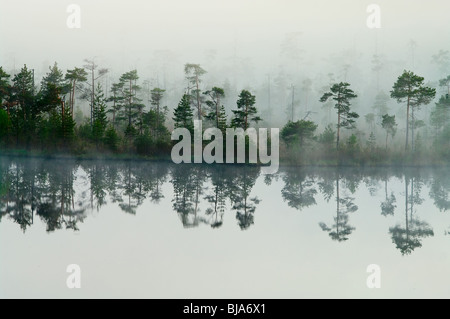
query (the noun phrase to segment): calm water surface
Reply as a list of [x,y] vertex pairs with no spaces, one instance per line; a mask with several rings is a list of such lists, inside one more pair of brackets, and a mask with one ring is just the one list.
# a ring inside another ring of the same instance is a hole
[[[450,298],[450,169],[394,169],[281,168],[276,175],[262,175],[257,167],[192,165],[139,162],[107,162],[4,158],[0,157],[0,298],[20,297],[67,298],[312,298],[318,297],[367,298]],[[66,267],[75,263],[81,267],[81,289],[68,289]],[[381,288],[369,290],[367,266],[377,264],[381,271]]]

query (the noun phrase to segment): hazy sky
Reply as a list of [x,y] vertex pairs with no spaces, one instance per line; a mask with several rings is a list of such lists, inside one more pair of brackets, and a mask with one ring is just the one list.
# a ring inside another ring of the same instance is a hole
[[[97,56],[109,63],[125,69],[147,63],[155,50],[171,50],[179,56],[182,64],[188,61],[201,63],[207,50],[216,50],[222,57],[235,54],[253,58],[259,66],[273,62],[280,50],[280,44],[287,33],[302,32],[301,41],[306,50],[313,55],[339,51],[346,47],[356,47],[361,50],[375,50],[375,32],[379,40],[379,49],[390,52],[406,52],[406,44],[411,37],[419,43],[418,50],[427,51],[430,46],[443,45],[450,37],[448,22],[449,1],[443,0],[412,0],[378,1],[346,0],[334,1],[316,0],[312,1],[292,0],[125,0],[64,1],[48,0],[30,1],[18,0],[0,0],[0,63],[9,66],[15,61],[16,67],[25,63],[33,65],[38,69],[43,64],[58,61],[63,68],[81,64],[83,58]],[[372,3],[380,4],[382,28],[377,30],[366,27],[366,7]],[[81,29],[69,29],[66,24],[67,16],[66,8],[71,2],[81,6]]]

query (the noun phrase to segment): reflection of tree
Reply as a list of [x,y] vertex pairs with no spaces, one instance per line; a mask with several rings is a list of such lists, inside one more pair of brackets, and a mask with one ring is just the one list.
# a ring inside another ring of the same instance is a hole
[[434,201],[435,206],[442,212],[445,211],[450,210],[450,200],[449,196],[450,192],[450,177],[448,173],[440,171],[438,174],[435,174],[432,183],[431,183],[429,195]]
[[324,174],[327,172],[322,172],[322,179],[318,183],[319,190],[322,194],[325,200],[328,202],[330,201],[334,193],[334,178],[333,178],[327,174]]
[[254,214],[257,206],[261,201],[256,197],[250,198],[251,191],[260,173],[260,168],[253,166],[246,166],[242,167],[237,167],[232,170],[228,185],[229,197],[232,203],[232,209],[236,211],[236,216],[239,225],[242,230],[248,229],[254,222]]
[[319,225],[323,231],[327,231],[332,239],[340,242],[348,240],[348,237],[352,232],[355,228],[349,225],[349,220],[348,213],[354,212],[358,210],[358,206],[353,203],[353,198],[348,197],[340,198],[340,191],[339,186],[340,178],[339,173],[337,173],[336,182],[336,217],[334,217],[334,224],[330,227],[323,222],[319,223]]
[[184,227],[195,227],[199,225],[200,219],[198,214],[199,210],[198,204],[200,196],[203,192],[203,186],[205,177],[200,167],[188,165],[176,165],[172,171],[172,178],[171,182],[174,190],[173,208],[179,215]]
[[2,193],[0,194],[2,206],[1,215],[6,215],[15,222],[19,224],[24,233],[27,228],[34,223],[34,217],[35,213],[46,223],[48,232],[60,229],[64,226],[69,229],[77,230],[77,223],[84,219],[83,210],[78,207],[75,209],[73,184],[74,176],[73,174],[76,167],[73,163],[68,163],[61,161],[51,162],[25,159],[25,160],[8,161],[6,165],[2,164],[2,182],[7,183],[7,187],[2,187]]
[[15,223],[19,224],[23,232],[25,232],[27,228],[33,224],[34,220],[34,210],[35,208],[33,198],[33,191],[32,182],[35,180],[30,180],[31,173],[30,175],[18,162],[15,166],[10,168],[7,172],[7,180],[9,183],[9,188],[6,197],[6,208],[5,212]]
[[211,167],[210,172],[210,177],[212,186],[209,190],[208,194],[203,198],[212,205],[206,210],[206,214],[211,217],[209,223],[212,228],[219,228],[223,223],[223,215],[225,211],[226,202],[227,194],[227,171],[223,165],[215,167]]
[[106,166],[102,163],[93,163],[89,168],[85,168],[88,173],[90,182],[91,204],[91,208],[93,208],[93,202],[96,201],[96,207],[97,211],[104,205],[106,204],[107,186],[105,177],[106,173]]
[[315,182],[313,178],[309,178],[305,172],[301,170],[295,170],[286,172],[283,177],[285,184],[281,192],[284,200],[287,201],[289,206],[301,210],[303,208],[311,206],[316,205],[316,201],[314,196],[317,194],[317,190],[315,188]]
[[[405,174],[405,226],[397,225],[389,229],[389,233],[391,234],[392,242],[396,244],[397,249],[401,251],[402,255],[409,254],[417,248],[422,247],[421,239],[434,235],[433,229],[426,222],[415,219],[413,214],[414,210],[414,204],[419,205],[424,201],[420,196],[421,183],[416,181],[414,177],[410,177]],[[409,195],[409,183],[411,180],[411,192]]]
[[388,178],[386,175],[385,180],[385,201],[381,203],[381,213],[383,216],[394,215],[394,212],[396,207],[395,202],[396,204],[396,198],[393,192],[392,191],[389,197],[388,194],[388,187],[387,189],[388,182]]
[[50,232],[60,229],[64,226],[68,229],[78,230],[77,223],[83,222],[85,209],[82,206],[75,209],[75,201],[74,199],[75,193],[73,185],[77,166],[73,162],[58,161],[54,162],[45,162],[39,169],[42,175],[39,178],[39,202],[37,206],[37,214],[47,225],[47,231]]

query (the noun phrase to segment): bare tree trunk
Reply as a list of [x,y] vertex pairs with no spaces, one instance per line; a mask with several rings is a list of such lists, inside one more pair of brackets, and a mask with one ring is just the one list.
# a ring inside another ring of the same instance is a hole
[[410,98],[408,97],[407,105],[407,109],[406,126],[406,134],[405,151],[409,150],[408,149],[408,145],[409,133],[409,118],[410,102]]
[[197,75],[196,78],[196,83],[197,93],[196,91],[197,99],[198,115],[198,120],[201,120],[201,115],[202,117],[201,110],[200,100],[199,89],[199,80]]

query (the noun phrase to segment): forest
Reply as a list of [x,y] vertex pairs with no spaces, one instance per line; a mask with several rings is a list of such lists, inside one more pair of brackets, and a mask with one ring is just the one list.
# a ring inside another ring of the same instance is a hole
[[[182,127],[194,132],[193,120],[203,120],[203,130],[214,127],[225,133],[225,128],[277,127],[271,117],[284,108],[275,101],[259,105],[260,100],[251,88],[234,89],[220,84],[204,85],[204,76],[208,72],[199,64],[184,64],[184,93],[167,99],[166,89],[152,85],[147,81],[141,81],[136,68],[124,73],[105,87],[103,79],[111,70],[99,66],[94,60],[85,59],[83,66],[63,71],[55,61],[37,85],[33,69],[25,65],[15,74],[9,74],[0,66],[0,145],[2,154],[26,155],[65,156],[103,158],[112,157],[158,159],[168,159],[175,141],[171,141],[171,130]],[[352,84],[345,81],[335,81],[331,73],[327,84],[313,92],[311,80],[304,80],[302,94],[316,101],[315,108],[306,109],[303,116],[297,110],[292,86],[292,103],[283,102],[291,112],[280,126],[280,163],[295,165],[424,165],[447,164],[450,153],[450,75],[431,82],[411,71],[404,70],[386,92],[380,89],[371,101],[372,109],[364,112],[354,105],[354,100],[367,98],[352,88]],[[313,120],[314,113],[329,113],[325,121]],[[178,100],[178,105],[166,105],[169,100]],[[448,58],[448,51],[442,51],[440,59]],[[390,101],[395,102],[395,107],[387,107]],[[230,95],[236,98],[233,102]]]

